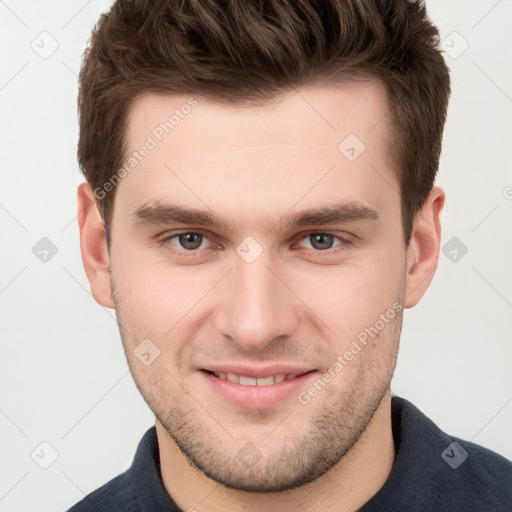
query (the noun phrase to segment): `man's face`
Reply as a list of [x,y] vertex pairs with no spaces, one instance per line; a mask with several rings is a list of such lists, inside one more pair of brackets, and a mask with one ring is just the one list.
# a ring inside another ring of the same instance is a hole
[[[316,478],[338,462],[361,436],[388,390],[396,359],[405,291],[406,251],[403,239],[397,177],[385,143],[390,138],[385,117],[388,108],[383,87],[376,80],[295,90],[264,106],[242,108],[223,105],[196,96],[197,106],[182,109],[190,97],[143,95],[131,106],[127,136],[129,153],[148,143],[148,134],[156,144],[117,187],[112,227],[111,267],[113,292],[121,334],[129,365],[140,392],[175,445],[205,474],[226,486],[249,491],[267,491],[291,488]],[[178,216],[176,208],[201,211],[220,223],[210,224]],[[157,129],[178,108],[181,115],[169,133]],[[300,214],[330,208],[337,218]]]

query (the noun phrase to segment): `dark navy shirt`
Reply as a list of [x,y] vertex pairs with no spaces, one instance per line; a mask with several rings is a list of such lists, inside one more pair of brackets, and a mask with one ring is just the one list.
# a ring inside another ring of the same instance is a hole
[[[496,453],[477,445],[446,434],[410,402],[397,396],[392,396],[392,425],[396,454],[392,470],[383,487],[361,508],[359,512],[426,512],[512,512],[512,462]],[[131,467],[127,470],[87,496],[67,512],[182,512],[166,491],[162,483],[156,430],[154,426],[145,433],[139,444]]]

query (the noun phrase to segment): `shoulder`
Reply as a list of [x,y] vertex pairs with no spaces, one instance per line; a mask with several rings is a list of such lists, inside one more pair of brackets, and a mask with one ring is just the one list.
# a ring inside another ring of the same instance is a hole
[[443,433],[446,437],[447,446],[440,455],[444,464],[436,476],[440,500],[452,505],[466,503],[474,508],[468,510],[479,509],[493,511],[510,511],[512,502],[512,462],[499,454],[472,442],[448,435]]
[[131,466],[123,473],[117,476],[88,495],[72,507],[68,512],[115,512],[168,511],[179,511],[165,489],[161,479],[159,459],[159,452],[158,441],[155,426],[146,431],[139,443]]
[[118,510],[129,510],[134,506],[133,497],[129,491],[129,487],[125,473],[119,475],[84,497],[83,499],[70,508],[67,512],[98,512]]
[[408,474],[415,474],[418,481],[417,492],[430,494],[429,502],[437,502],[437,511],[475,510],[498,511],[509,511],[512,500],[512,462],[499,454],[472,442],[464,440],[446,433],[412,404],[405,399],[394,397],[392,403],[394,422],[400,423],[401,441],[407,447],[404,468]]

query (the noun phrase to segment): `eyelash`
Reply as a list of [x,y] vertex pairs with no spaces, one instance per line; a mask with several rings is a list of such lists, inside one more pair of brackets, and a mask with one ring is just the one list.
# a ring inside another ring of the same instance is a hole
[[[198,249],[189,251],[185,249],[180,250],[175,248],[169,244],[170,241],[182,235],[188,234],[201,235],[206,238],[209,239],[208,233],[200,229],[195,230],[181,231],[165,237],[159,241],[160,247],[163,247],[173,253],[188,257],[195,257],[200,252],[206,249]],[[333,233],[326,231],[313,231],[315,232],[310,232],[295,239],[299,242],[308,237],[315,235],[326,235],[331,236],[339,241],[339,245],[333,248],[323,250],[307,249],[308,251],[312,251],[318,254],[326,253],[330,255],[335,254],[343,250],[348,246],[352,245],[351,241]]]

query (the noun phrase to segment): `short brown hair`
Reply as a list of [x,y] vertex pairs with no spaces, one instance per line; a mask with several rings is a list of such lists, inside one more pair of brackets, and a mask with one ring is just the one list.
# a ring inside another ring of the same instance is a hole
[[[146,92],[169,94],[193,94],[232,104],[256,104],[269,100],[294,87],[315,83],[335,82],[365,76],[381,79],[386,88],[390,110],[387,117],[393,140],[389,147],[396,166],[400,185],[402,222],[405,244],[409,242],[415,215],[422,206],[433,186],[439,163],[442,137],[450,91],[449,71],[439,49],[439,32],[429,19],[423,2],[401,0],[117,0],[108,13],[103,14],[94,29],[80,71],[78,96],[80,128],[78,158],[81,169],[92,188],[102,187],[123,163],[125,152],[124,140],[128,110],[135,97]],[[115,188],[97,202],[104,224],[110,248],[110,232],[115,192]]]

